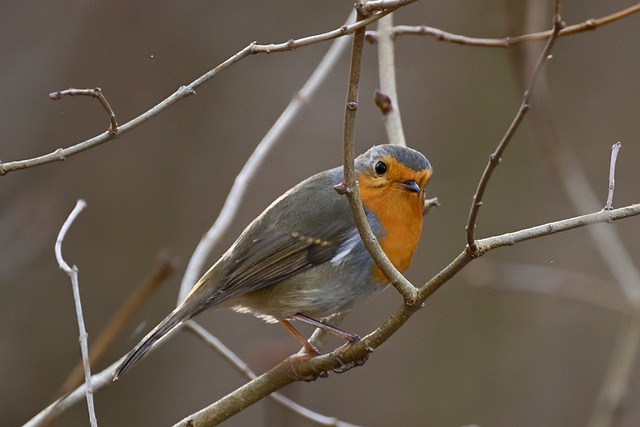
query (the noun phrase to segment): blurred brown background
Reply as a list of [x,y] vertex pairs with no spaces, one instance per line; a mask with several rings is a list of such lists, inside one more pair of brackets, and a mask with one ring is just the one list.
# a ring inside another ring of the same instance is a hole
[[[153,267],[164,248],[183,259],[181,267],[145,305],[96,369],[100,369],[125,353],[174,306],[181,275],[199,239],[216,218],[234,178],[253,149],[310,74],[329,45],[324,43],[284,53],[251,57],[226,70],[189,97],[123,137],[62,162],[10,173],[0,181],[0,426],[21,425],[45,407],[80,356],[76,320],[68,277],[59,270],[52,251],[56,234],[79,197],[89,203],[67,236],[63,250],[66,261],[79,267],[82,302],[90,341]],[[515,284],[534,291],[553,281],[578,294],[600,284],[603,295],[616,296],[621,292],[584,228],[488,253],[436,293],[395,337],[379,348],[364,367],[312,383],[293,384],[284,393],[319,412],[361,425],[452,426],[583,426],[589,421],[623,317],[615,312],[561,296],[501,289]],[[271,44],[340,27],[351,8],[351,1],[258,2],[240,1],[64,2],[6,1],[0,5],[0,159],[8,161],[28,158],[65,147],[105,131],[108,120],[95,99],[76,97],[50,102],[49,91],[100,86],[123,124],[254,41]],[[400,104],[409,144],[425,153],[435,168],[428,195],[438,197],[443,205],[428,215],[422,244],[407,277],[421,285],[463,250],[468,207],[486,161],[517,111],[523,91],[517,67],[523,64],[522,49],[495,49],[454,45],[422,37],[399,37],[396,45]],[[614,204],[620,206],[640,201],[640,51],[640,15],[604,27],[559,40],[545,72],[554,137],[571,148],[604,206],[611,144],[622,140]],[[189,334],[179,333],[118,382],[95,394],[100,426],[168,426],[246,382]],[[237,218],[211,260],[220,255],[251,219],[284,190],[313,173],[339,164],[348,59],[344,57],[323,87],[265,162]],[[534,93],[532,110],[515,137],[491,183],[478,221],[478,238],[577,215],[532,130],[541,115],[541,98]],[[395,24],[425,24],[469,36],[498,37],[523,33],[531,18],[530,2],[420,1],[395,14]],[[227,311],[203,314],[199,321],[261,373],[298,348],[282,328]],[[386,141],[380,115],[370,99],[377,86],[376,46],[366,45],[357,132],[358,151]],[[354,309],[342,326],[363,335],[377,326],[401,303],[398,295],[393,290]],[[304,426],[311,425],[287,414],[271,402],[263,400],[224,425]],[[620,1],[563,1],[563,18],[570,24],[611,13],[632,3]],[[640,419],[638,372],[634,372],[618,426],[637,426]],[[604,226],[616,229],[635,261],[640,257],[638,218]],[[88,425],[84,401],[63,415],[56,425]],[[534,2],[545,14],[532,29],[549,29],[551,1]],[[527,44],[538,53],[542,42]]]

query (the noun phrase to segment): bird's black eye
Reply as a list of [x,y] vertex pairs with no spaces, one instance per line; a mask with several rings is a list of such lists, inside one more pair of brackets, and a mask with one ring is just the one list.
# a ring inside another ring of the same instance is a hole
[[387,166],[384,162],[380,161],[378,161],[375,165],[375,172],[380,175],[384,174],[387,170]]

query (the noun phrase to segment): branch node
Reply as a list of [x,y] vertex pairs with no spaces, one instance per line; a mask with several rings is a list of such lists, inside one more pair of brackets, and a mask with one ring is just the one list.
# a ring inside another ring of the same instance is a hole
[[478,241],[474,241],[470,244],[467,244],[466,248],[465,249],[471,258],[476,258],[480,257],[483,253],[480,248],[477,242]]
[[57,156],[58,159],[62,161],[66,160],[66,156],[64,154],[64,150],[63,148],[59,148],[55,150],[54,155]]
[[349,193],[350,193],[351,190],[348,187],[346,183],[342,182],[333,187],[334,190],[340,195],[345,195]]
[[431,208],[434,207],[440,207],[441,205],[437,197],[434,197],[429,199],[425,199],[425,200],[423,208],[423,215],[426,215]]
[[379,89],[376,89],[374,93],[374,101],[376,105],[384,115],[386,115],[393,110],[393,106],[391,98],[387,94],[383,92]]

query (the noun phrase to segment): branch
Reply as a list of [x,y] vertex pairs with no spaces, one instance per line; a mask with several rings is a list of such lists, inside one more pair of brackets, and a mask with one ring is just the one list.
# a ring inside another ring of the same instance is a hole
[[[351,210],[354,217],[356,226],[364,245],[376,263],[393,285],[402,295],[406,304],[413,305],[416,295],[416,289],[393,265],[385,255],[369,225],[360,198],[354,168],[354,154],[355,120],[358,103],[358,93],[362,53],[364,42],[364,27],[354,34],[347,96],[345,113],[343,141],[344,169],[344,186],[336,190],[348,197]],[[359,15],[360,20],[363,15]]]
[[558,12],[559,8],[559,0],[556,0],[552,35],[549,39],[532,73],[529,84],[523,94],[522,101],[518,112],[512,122],[506,133],[491,156],[480,180],[471,206],[466,228],[468,249],[473,256],[478,250],[477,245],[474,239],[474,235],[478,213],[482,203],[482,199],[485,191],[493,172],[500,162],[501,157],[530,107],[529,101],[531,92],[536,81],[543,66],[549,58],[549,55],[557,39],[558,34],[564,25]]
[[[412,35],[420,35],[434,37],[438,41],[450,42],[455,44],[484,47],[508,48],[525,42],[537,40],[545,40],[551,38],[553,34],[553,30],[531,33],[512,37],[496,38],[478,38],[455,34],[424,25],[416,26],[398,25],[393,28],[393,36]],[[603,17],[594,19],[589,19],[581,23],[565,27],[558,33],[558,37],[571,35],[586,31],[593,30],[627,17],[640,11],[640,3]],[[379,34],[374,31],[367,31],[367,39],[373,42],[379,38]]]
[[110,125],[108,131],[110,134],[115,135],[118,129],[115,113],[104,96],[100,88],[91,89],[77,89],[71,88],[66,90],[53,92],[49,94],[50,99],[55,100],[59,100],[66,96],[89,96],[97,98],[108,115],[110,121]]
[[[299,374],[317,374],[341,367],[346,362],[358,360],[383,343],[391,336],[420,308],[418,304],[413,306],[403,305],[376,330],[348,348],[338,357],[334,354],[328,354],[309,359],[297,366]],[[508,246],[527,240],[597,223],[609,223],[613,221],[640,215],[640,204],[634,204],[626,207],[589,214],[494,237],[478,240],[478,246],[483,249],[482,254],[499,247]],[[251,382],[242,387],[243,391],[236,390],[223,399],[225,402],[237,400],[244,404],[243,408],[294,381],[289,358]],[[474,259],[465,249],[452,262],[420,288],[417,302],[422,303],[439,288]],[[82,399],[87,385],[82,385],[71,394],[50,405],[25,424],[25,427],[36,427],[54,411],[64,411]],[[92,384],[95,391],[112,382],[112,373],[121,360],[119,360],[92,377]],[[222,416],[225,420],[234,414],[224,415],[225,405],[222,400],[200,411],[209,418],[213,417],[211,413],[218,410],[223,411]],[[175,425],[194,427],[209,424],[186,424],[196,415],[194,414]],[[250,390],[256,392],[250,401],[242,401],[243,397]],[[265,387],[265,383],[269,384],[273,379],[273,391]]]
[[[89,359],[90,365],[95,365],[104,352],[118,336],[126,324],[149,297],[176,269],[178,262],[175,257],[170,257],[166,254],[162,254],[156,267],[142,284],[133,292],[98,335],[94,343],[89,350]],[[77,387],[81,381],[83,365],[79,363],[70,373],[61,388],[61,394],[67,394]]]
[[[87,392],[87,383],[80,386],[68,395],[61,398],[52,403],[44,409],[29,421],[22,427],[40,427],[52,417],[54,417],[68,409],[83,399]],[[91,377],[91,384],[94,393],[105,386],[113,383],[113,372],[123,358],[121,358],[99,373],[95,374]]]
[[[297,377],[314,376],[342,367],[346,363],[352,363],[368,355],[371,350],[377,348],[388,339],[418,310],[428,297],[461,270],[475,258],[465,249],[457,258],[419,289],[417,303],[411,306],[403,304],[378,328],[358,342],[351,345],[339,355],[332,353],[300,361],[294,368]],[[197,427],[215,425],[225,420],[271,393],[293,382],[295,377],[292,373],[292,356],[254,380],[235,390],[220,400],[175,424],[174,427]],[[613,210],[602,211],[550,223],[498,236],[478,240],[479,255],[500,247],[510,246],[520,242],[569,230],[597,223],[606,223],[640,214],[640,203]]]
[[394,43],[392,31],[393,19],[393,14],[390,14],[379,20],[378,25],[378,63],[380,82],[380,90],[376,92],[374,98],[383,115],[383,119],[389,143],[403,146],[407,146],[402,124],[398,101],[396,85]]
[[390,9],[393,10],[398,8],[398,7],[412,3],[417,0],[368,0],[358,9],[365,17],[376,11],[385,11]]
[[284,43],[259,45],[253,42],[208,72],[204,74],[188,85],[182,86],[174,93],[149,110],[119,127],[115,133],[108,131],[77,144],[66,148],[60,148],[48,154],[29,159],[4,163],[0,162],[0,176],[5,175],[9,172],[28,168],[63,160],[69,157],[112,140],[131,130],[154,117],[178,101],[195,93],[194,90],[224,70],[250,55],[264,53],[274,53],[294,50],[298,48],[330,40],[350,34],[361,28],[376,21],[404,4],[415,0],[392,2],[396,5],[351,25],[344,25],[334,30],[320,34],[296,39],[291,39]]
[[90,368],[88,356],[87,333],[84,324],[78,282],[78,270],[76,266],[70,267],[64,260],[62,256],[62,243],[67,232],[76,218],[86,205],[85,200],[78,200],[78,202],[61,228],[55,243],[54,251],[60,268],[68,274],[71,280],[75,304],[80,337],[80,344],[85,375],[86,393],[85,393],[89,415],[90,423],[92,427],[98,427],[93,400],[93,389],[92,389]]
[[604,209],[608,210],[612,209],[613,198],[615,187],[615,170],[618,154],[621,148],[621,144],[622,143],[618,142],[612,145],[612,149],[611,158],[610,162],[608,195],[606,204]]
[[[224,358],[228,364],[232,366],[236,371],[251,381],[258,377],[249,367],[249,366],[218,339],[197,323],[191,321],[186,323],[185,327],[205,343],[209,347]],[[336,418],[323,415],[302,406],[278,392],[274,392],[269,395],[269,397],[284,408],[300,417],[317,425],[339,427],[358,427],[352,424],[347,423]],[[323,330],[317,327],[316,331]]]
[[[241,202],[249,188],[249,183],[258,172],[261,164],[268,153],[277,143],[284,132],[303,109],[311,100],[320,86],[324,82],[346,48],[348,44],[348,39],[343,37],[334,41],[323,58],[306,83],[293,97],[289,104],[271,128],[257,146],[237,176],[220,213],[212,226],[203,237],[196,248],[189,262],[184,275],[178,297],[178,304],[182,301],[196,282],[203,269],[204,265],[213,249],[236,216]],[[355,19],[355,11],[352,11],[346,21],[345,27]]]

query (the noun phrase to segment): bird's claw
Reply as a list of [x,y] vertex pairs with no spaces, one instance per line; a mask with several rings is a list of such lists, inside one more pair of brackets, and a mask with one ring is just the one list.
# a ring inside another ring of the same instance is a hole
[[328,377],[328,373],[324,371],[323,372],[308,374],[301,374],[298,368],[299,365],[314,356],[307,353],[299,354],[292,355],[289,359],[290,371],[290,378],[296,381],[303,381],[310,382],[314,381],[319,378],[324,378]]
[[360,341],[360,338],[356,336],[357,340],[349,341],[344,344],[334,351],[333,354],[340,364],[340,367],[331,370],[336,373],[343,373],[349,370],[359,366],[363,366],[369,358],[369,354],[373,352],[373,349],[366,347],[367,352],[364,357],[353,361],[348,362],[344,362],[341,358],[351,345]]

